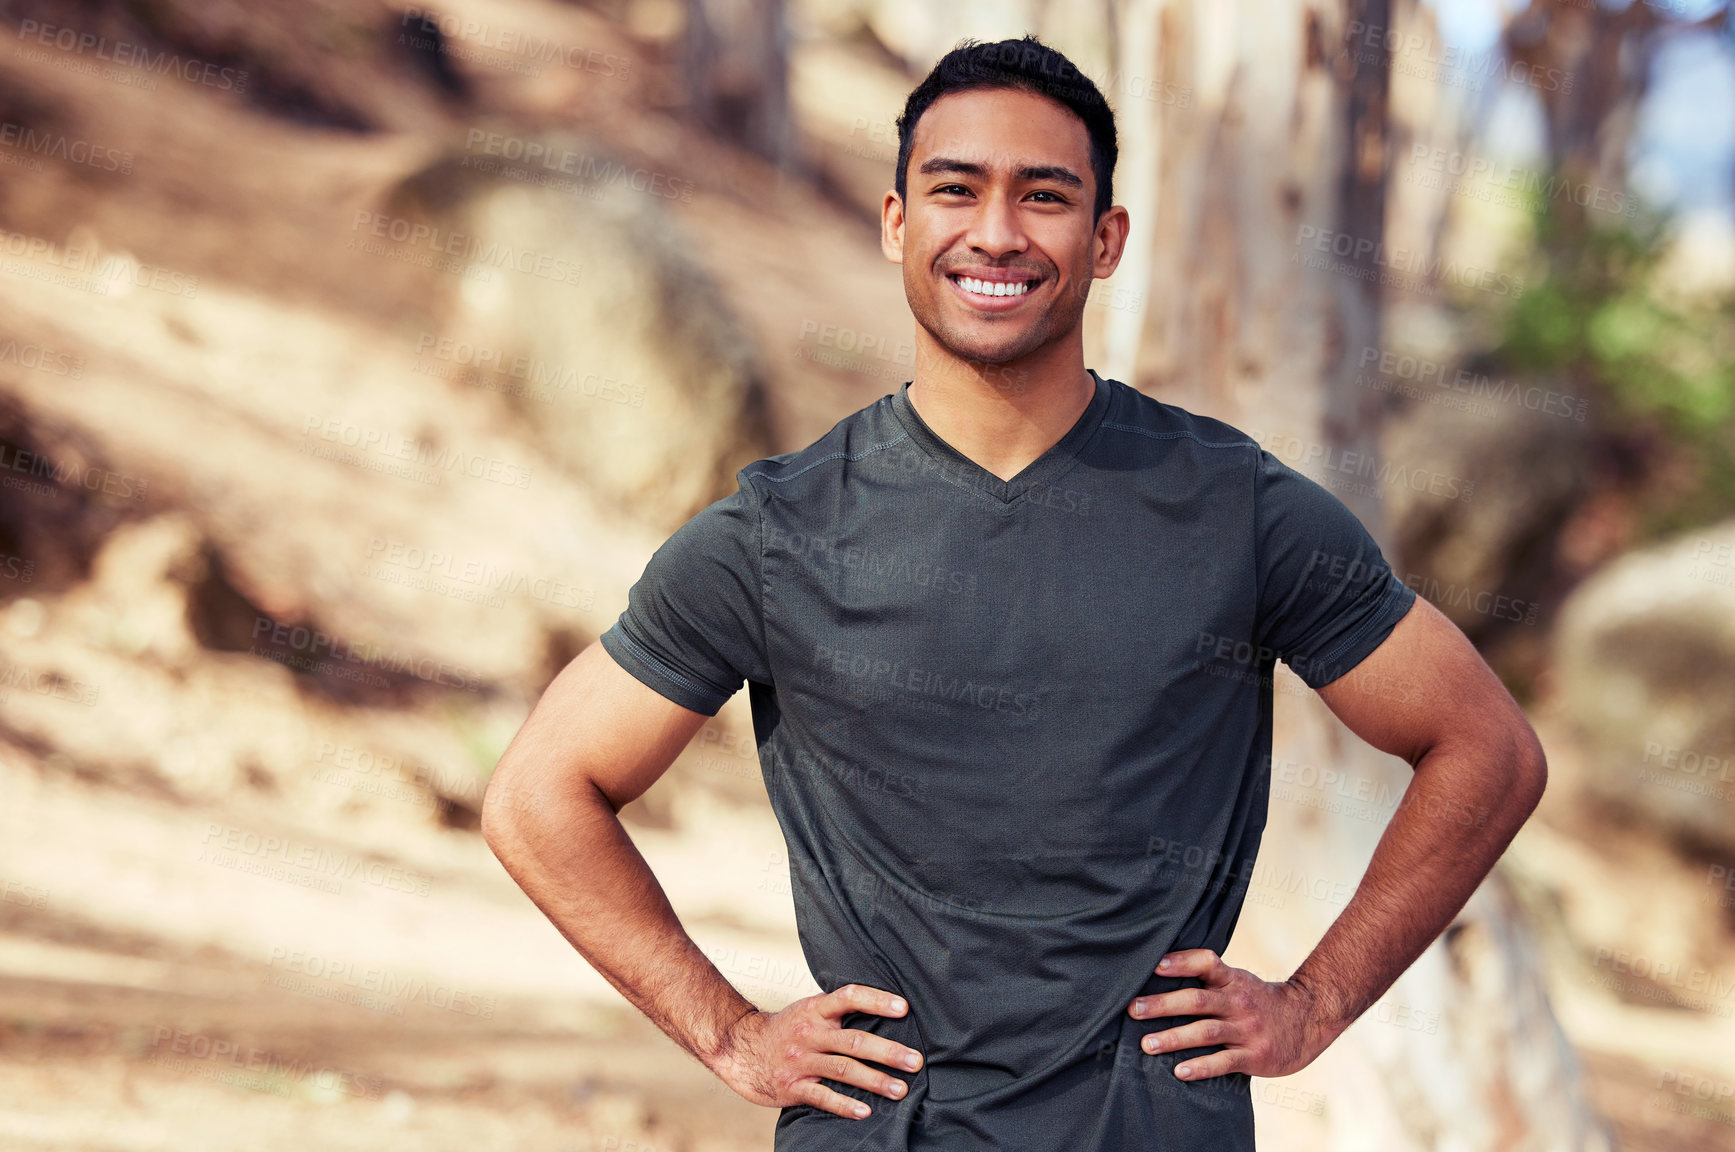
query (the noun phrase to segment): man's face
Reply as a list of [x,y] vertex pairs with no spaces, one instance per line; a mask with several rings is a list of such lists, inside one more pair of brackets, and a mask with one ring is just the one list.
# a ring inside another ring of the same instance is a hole
[[977,89],[951,93],[932,103],[917,123],[906,175],[906,199],[888,192],[883,212],[882,247],[889,259],[902,264],[906,297],[918,323],[945,349],[964,360],[998,365],[1023,358],[1079,329],[1091,279],[1110,275],[1118,261],[1125,232],[1125,210],[1113,207],[1099,222],[1094,219],[1095,180],[1090,165],[1088,132],[1080,119],[1055,101],[1022,90]]

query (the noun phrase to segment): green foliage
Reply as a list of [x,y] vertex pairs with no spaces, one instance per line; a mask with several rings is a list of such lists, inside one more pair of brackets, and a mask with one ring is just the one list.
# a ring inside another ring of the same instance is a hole
[[1660,444],[1670,457],[1668,471],[1690,479],[1653,488],[1640,496],[1642,536],[1652,537],[1735,514],[1735,292],[1713,298],[1681,296],[1659,274],[1666,247],[1666,219],[1648,212],[1624,226],[1599,226],[1569,204],[1542,198],[1533,211],[1535,271],[1526,271],[1527,289],[1503,319],[1501,341],[1491,354],[1500,365],[1514,372],[1559,378],[1591,398],[1597,433],[1640,447],[1640,456],[1655,457]]

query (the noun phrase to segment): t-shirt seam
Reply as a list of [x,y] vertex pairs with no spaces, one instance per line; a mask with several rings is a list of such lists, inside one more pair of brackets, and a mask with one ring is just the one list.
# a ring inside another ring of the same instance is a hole
[[1169,432],[1155,432],[1148,429],[1104,420],[1099,427],[1112,428],[1145,436],[1154,439],[1164,439],[1187,438],[1205,447],[1216,448],[1258,448],[1257,444],[1250,440],[1227,442],[1206,441],[1190,430],[1180,430]]
[[1249,528],[1253,545],[1253,605],[1254,635],[1256,642],[1264,641],[1262,613],[1266,580],[1263,559],[1263,534],[1261,530],[1262,521],[1260,513],[1263,452],[1253,457],[1251,475],[1251,497],[1250,502],[1251,520]]
[[766,619],[766,609],[768,585],[766,577],[765,534],[763,516],[764,501],[754,485],[748,484],[753,493],[759,534],[759,589],[758,621],[760,629],[760,648],[767,680],[772,680],[771,660]]
[[[1106,426],[1129,427],[1121,425],[1110,425],[1106,418],[1109,412],[1114,408],[1115,398],[1111,387],[1102,416],[1090,430],[1090,434],[1082,440],[1053,474],[1041,483],[1041,487],[1050,488],[1082,463]],[[948,475],[942,467],[940,479],[974,495],[1002,515],[1012,515],[1019,507],[1023,497],[1039,485],[1028,481],[1022,491],[1007,500],[980,483]],[[914,433],[894,404],[893,415],[906,429],[903,435],[889,443],[894,444],[905,438],[911,438]],[[934,450],[920,437],[915,437],[916,441],[924,445],[924,450],[932,456]],[[927,429],[929,435],[934,436],[931,429]],[[1120,383],[1117,381],[1105,381],[1105,383]],[[1012,484],[1003,479],[1002,484]]]
[[[1308,660],[1309,668],[1320,665],[1331,668],[1343,653],[1352,650],[1368,633],[1381,624],[1393,604],[1410,590],[1388,572],[1388,581],[1386,589],[1372,613],[1361,626],[1327,652]],[[1332,679],[1339,679],[1350,670],[1346,670]]]
[[659,673],[676,686],[693,693],[709,702],[717,697],[719,692],[716,688],[702,684],[666,667],[661,659],[638,642],[623,628],[618,631],[619,638],[625,643],[629,651],[648,667]]
[[748,471],[744,474],[749,477],[761,476],[772,482],[780,483],[795,479],[823,463],[841,458],[853,461],[859,460],[872,453],[893,446],[910,436],[906,430],[895,439],[869,446],[857,454],[851,455],[843,451],[834,452],[813,461],[797,471],[786,476],[777,477],[763,471]]

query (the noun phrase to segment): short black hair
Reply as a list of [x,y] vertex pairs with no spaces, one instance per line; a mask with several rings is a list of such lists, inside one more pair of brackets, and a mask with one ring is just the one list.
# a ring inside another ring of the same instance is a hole
[[922,114],[940,97],[957,91],[988,88],[1020,89],[1053,99],[1080,117],[1089,133],[1091,167],[1096,183],[1094,219],[1099,219],[1113,203],[1112,178],[1118,152],[1113,113],[1098,87],[1063,54],[1030,36],[985,44],[966,39],[942,58],[908,97],[903,112],[895,122],[900,137],[894,188],[901,199],[907,197],[907,172],[915,128]]

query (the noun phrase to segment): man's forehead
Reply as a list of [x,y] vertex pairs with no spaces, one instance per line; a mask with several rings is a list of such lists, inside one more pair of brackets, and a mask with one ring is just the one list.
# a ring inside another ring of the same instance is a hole
[[1020,168],[1088,164],[1089,138],[1085,125],[1072,111],[1048,98],[1018,89],[969,89],[944,95],[933,103],[917,122],[911,153],[916,157],[943,157],[994,170],[1014,171]]

